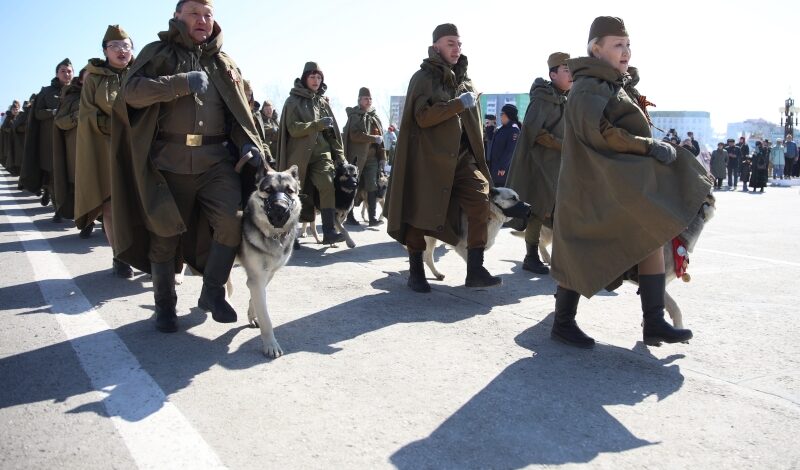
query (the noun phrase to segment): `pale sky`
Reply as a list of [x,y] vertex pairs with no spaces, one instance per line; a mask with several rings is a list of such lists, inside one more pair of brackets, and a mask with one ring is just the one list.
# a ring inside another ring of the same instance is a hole
[[[785,54],[787,49],[798,50],[800,2],[784,0],[734,1],[607,2],[461,1],[457,2],[358,0],[307,2],[240,0],[215,0],[215,16],[224,33],[224,49],[239,65],[245,78],[252,81],[257,101],[271,98],[279,109],[305,62],[312,59],[321,65],[339,124],[345,125],[344,106],[355,106],[360,86],[371,88],[375,106],[386,116],[390,95],[405,95],[408,81],[426,55],[434,26],[448,21],[457,24],[470,65],[469,72],[479,91],[486,93],[527,93],[534,78],[547,75],[546,58],[551,52],[561,51],[584,56],[589,27],[596,15],[622,16],[631,37],[632,65],[640,69],[639,91],[658,106],[656,110],[710,111],[714,130],[723,133],[728,123],[756,117],[778,123],[779,109],[790,94],[800,103],[800,57]],[[0,102],[4,111],[13,99],[23,99],[50,82],[56,63],[69,56],[78,71],[91,57],[101,57],[100,42],[108,24],[118,23],[132,35],[137,50],[155,39],[158,32],[165,29],[174,9],[175,0],[149,0],[118,2],[29,0],[0,0],[0,30],[5,34],[0,49]]]

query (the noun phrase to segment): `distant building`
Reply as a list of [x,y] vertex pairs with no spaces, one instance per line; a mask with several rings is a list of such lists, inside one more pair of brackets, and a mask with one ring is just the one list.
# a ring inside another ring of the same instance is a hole
[[670,129],[675,129],[681,141],[687,138],[687,132],[693,132],[695,140],[697,140],[703,149],[709,148],[716,149],[716,141],[711,124],[710,113],[703,111],[649,111],[654,127],[653,132],[653,137],[661,140]]
[[749,141],[761,140],[765,138],[774,143],[778,138],[784,139],[784,128],[778,124],[772,123],[763,119],[749,119],[742,122],[733,123],[729,123],[727,127],[727,133],[728,137],[737,139],[743,135]]

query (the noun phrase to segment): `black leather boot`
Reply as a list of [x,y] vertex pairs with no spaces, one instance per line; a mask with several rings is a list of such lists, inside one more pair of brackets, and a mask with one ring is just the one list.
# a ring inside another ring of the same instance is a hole
[[376,218],[377,195],[377,191],[373,191],[368,193],[367,202],[368,206],[367,207],[368,211],[369,223],[368,223],[370,227],[380,226],[383,222],[379,219]]
[[502,279],[496,276],[492,276],[483,266],[484,260],[484,248],[472,248],[468,249],[467,268],[467,274],[465,282],[466,287],[476,288],[495,287],[502,285]]
[[687,341],[693,337],[692,331],[687,329],[676,329],[665,320],[664,313],[665,274],[656,275],[639,275],[640,296],[643,314],[643,341],[646,345],[659,346],[661,342],[674,343]]
[[173,260],[163,263],[151,263],[151,271],[153,283],[156,317],[156,330],[166,333],[173,333],[178,331],[176,308],[177,298],[175,287],[175,265]]
[[62,217],[57,210],[52,217],[51,221],[54,223],[61,223],[63,222],[63,218]]
[[578,326],[575,319],[580,296],[577,292],[558,286],[556,294],[555,314],[553,325],[551,332],[551,338],[569,345],[581,348],[592,348],[595,344],[595,340],[584,333]]
[[132,269],[130,265],[116,258],[113,258],[112,263],[112,271],[115,276],[126,279],[132,279],[134,276]]
[[351,209],[348,214],[346,219],[345,222],[347,225],[357,226],[361,225],[360,224],[354,215],[353,209]]
[[90,222],[87,226],[80,230],[79,237],[82,239],[89,239],[93,231],[95,224],[95,222]]
[[41,206],[48,206],[51,200],[49,192],[47,188],[43,188],[41,192],[41,198],[40,202]]
[[549,274],[549,268],[540,260],[538,244],[526,244],[527,253],[524,259],[522,267],[524,270],[543,275]]
[[426,278],[423,262],[423,252],[409,252],[409,260],[410,266],[408,283],[407,284],[414,292],[423,293],[430,293],[431,288]]
[[323,234],[323,238],[322,245],[329,245],[344,242],[345,238],[344,234],[337,232],[334,226],[335,209],[329,208],[331,209],[322,209],[321,214]]
[[205,268],[203,278],[203,285],[200,297],[198,301],[198,307],[211,313],[214,320],[221,323],[232,323],[237,321],[237,314],[225,298],[225,285],[229,277],[236,255],[236,248],[224,246],[213,240]]

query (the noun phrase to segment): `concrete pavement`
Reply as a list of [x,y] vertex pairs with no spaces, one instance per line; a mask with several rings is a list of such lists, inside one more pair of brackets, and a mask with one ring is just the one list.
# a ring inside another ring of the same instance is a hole
[[89,240],[78,239],[76,228],[50,222],[51,208],[42,208],[32,196],[16,190],[16,180],[3,172],[0,189],[0,468],[211,468],[519,468],[557,465],[608,468],[800,468],[796,431],[800,426],[800,356],[797,297],[800,289],[800,195],[797,187],[767,188],[765,195],[719,191],[716,218],[710,223],[690,260],[691,283],[674,282],[668,286],[696,337],[691,343],[648,348],[641,343],[639,299],[633,285],[580,302],[578,322],[600,344],[591,352],[570,348],[549,340],[554,284],[550,277],[537,278],[522,270],[523,242],[504,230],[486,257],[490,272],[504,276],[503,288],[472,291],[463,287],[465,264],[454,252],[438,247],[438,267],[448,276],[427,295],[412,294],[405,286],[407,266],[404,250],[382,231],[361,227],[352,231],[358,248],[320,248],[308,240],[268,288],[268,304],[285,356],[274,361],[263,358],[258,330],[246,327],[247,292],[243,269],[235,268],[233,304],[241,314],[239,324],[219,325],[195,307],[202,279],[189,277],[178,287],[180,332],[171,336],[155,332],[152,322],[153,300],[147,275],[127,281],[110,276],[111,252],[98,228]]

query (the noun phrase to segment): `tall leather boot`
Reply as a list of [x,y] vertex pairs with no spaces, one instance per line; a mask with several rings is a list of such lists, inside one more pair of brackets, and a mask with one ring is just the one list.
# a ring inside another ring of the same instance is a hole
[[426,278],[423,262],[423,252],[409,252],[409,261],[410,265],[409,278],[407,284],[414,292],[423,293],[430,293],[431,288]]
[[213,240],[203,276],[203,285],[200,297],[198,301],[198,307],[211,313],[214,320],[221,323],[232,323],[237,321],[237,314],[225,298],[225,286],[230,274],[236,254],[236,248],[224,246]]
[[328,245],[344,242],[345,238],[344,234],[337,232],[334,226],[335,209],[330,208],[328,209],[322,209],[321,214],[323,234],[323,238],[322,245]]
[[496,276],[492,276],[483,266],[484,260],[484,248],[468,248],[467,267],[467,274],[465,282],[466,287],[476,288],[487,287],[496,287],[502,285],[502,279]]
[[360,224],[354,215],[354,211],[355,210],[351,209],[348,214],[346,219],[345,222],[347,225],[359,226]]
[[549,269],[541,260],[539,256],[539,248],[538,244],[526,244],[526,255],[523,261],[522,267],[524,270],[543,275],[549,274]]
[[377,191],[373,191],[368,193],[367,198],[368,208],[369,226],[373,227],[381,225],[383,222],[379,219],[376,218],[377,195]]
[[163,263],[151,263],[151,271],[152,275],[155,304],[156,318],[156,330],[166,333],[178,332],[176,309],[177,297],[175,289],[175,265],[173,260]]
[[45,207],[49,205],[51,200],[50,194],[48,189],[47,187],[43,187],[41,191],[41,197],[40,204]]
[[558,286],[556,294],[555,314],[553,325],[551,332],[551,338],[569,345],[581,348],[592,348],[595,344],[595,340],[584,333],[578,326],[575,319],[580,296],[577,292]]
[[665,274],[656,275],[639,275],[640,298],[643,312],[643,341],[646,345],[659,346],[661,342],[672,343],[687,341],[693,337],[692,331],[687,329],[676,329],[665,320],[664,313]]
[[112,258],[112,271],[115,276],[125,279],[132,279],[134,276],[132,269],[130,265],[116,258]]

